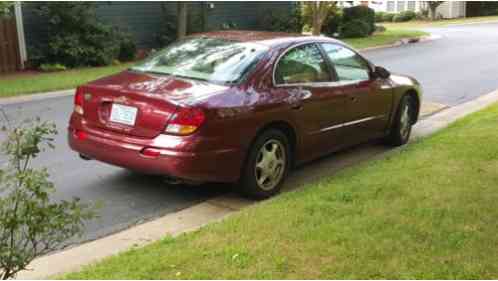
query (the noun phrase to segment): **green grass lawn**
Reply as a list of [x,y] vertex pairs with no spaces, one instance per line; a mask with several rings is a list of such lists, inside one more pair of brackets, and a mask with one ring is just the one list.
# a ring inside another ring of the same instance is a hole
[[212,224],[197,231],[174,238],[166,238],[143,248],[134,249],[85,268],[80,272],[62,276],[69,279],[263,279],[498,279],[498,103],[492,107],[463,119],[437,134],[388,153],[383,158],[346,169],[336,175],[308,185],[299,191],[289,192],[246,209],[221,222]]
[[384,32],[376,33],[372,36],[366,38],[362,38],[346,39],[344,41],[354,47],[354,48],[361,49],[372,47],[392,44],[402,39],[407,38],[421,37],[429,34],[426,32],[416,30],[396,29],[388,29]]
[[86,68],[57,72],[43,73],[33,73],[6,75],[0,76],[0,98],[27,94],[74,88],[79,85],[96,79],[104,76],[119,72],[129,67],[130,63],[113,66]]
[[413,29],[431,27],[441,27],[449,25],[458,24],[462,24],[479,22],[498,21],[498,16],[485,16],[481,17],[473,17],[465,18],[449,19],[433,21],[413,21],[398,23],[379,23],[389,29],[396,29],[400,28],[405,29]]

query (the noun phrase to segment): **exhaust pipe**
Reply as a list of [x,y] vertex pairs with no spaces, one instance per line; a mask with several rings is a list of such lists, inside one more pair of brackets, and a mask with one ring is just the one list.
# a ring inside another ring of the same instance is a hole
[[89,157],[82,154],[79,154],[79,157],[84,160],[86,161],[93,160],[93,159]]

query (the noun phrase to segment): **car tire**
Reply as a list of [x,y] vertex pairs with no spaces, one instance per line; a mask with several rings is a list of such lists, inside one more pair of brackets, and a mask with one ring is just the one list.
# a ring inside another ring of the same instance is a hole
[[392,146],[400,146],[406,144],[410,138],[413,122],[412,118],[413,114],[414,106],[413,98],[409,95],[404,95],[401,99],[390,132],[386,139],[386,143]]
[[288,173],[291,162],[291,156],[288,139],[285,134],[278,130],[270,129],[258,136],[251,147],[245,164],[242,173],[240,182],[241,190],[246,196],[257,199],[263,199],[271,197],[279,192],[282,184]]

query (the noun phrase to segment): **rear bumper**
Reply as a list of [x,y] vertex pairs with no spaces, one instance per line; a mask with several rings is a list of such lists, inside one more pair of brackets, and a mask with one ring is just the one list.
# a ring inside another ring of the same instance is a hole
[[[71,149],[90,158],[114,165],[149,174],[164,175],[181,179],[199,182],[235,182],[239,179],[242,160],[242,156],[239,149],[214,148],[212,144],[219,145],[223,142],[212,140],[204,140],[197,138],[189,138],[185,140],[178,136],[160,135],[153,139],[137,139],[128,137],[108,131],[85,129],[84,125],[77,129],[73,126],[68,127],[68,142]],[[154,148],[160,151],[160,155],[156,157],[145,156],[141,153],[147,147]],[[213,148],[208,150],[185,150],[189,148],[207,147]],[[85,134],[84,138],[77,137],[76,130]]]

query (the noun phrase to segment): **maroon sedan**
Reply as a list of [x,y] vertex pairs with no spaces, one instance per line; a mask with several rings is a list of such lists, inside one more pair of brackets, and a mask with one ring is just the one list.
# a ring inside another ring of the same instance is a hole
[[380,137],[392,145],[403,145],[409,138],[412,125],[417,122],[421,100],[421,87],[414,78],[391,74],[383,68],[374,65],[344,43],[325,37],[316,37],[279,33],[239,31],[228,31],[199,34],[179,41],[158,52],[143,62],[121,73],[79,86],[76,92],[74,112],[71,117],[68,136],[70,146],[85,159],[93,159],[145,173],[164,175],[178,182],[239,182],[241,190],[255,197],[264,198],[277,193],[291,167],[346,147]]

